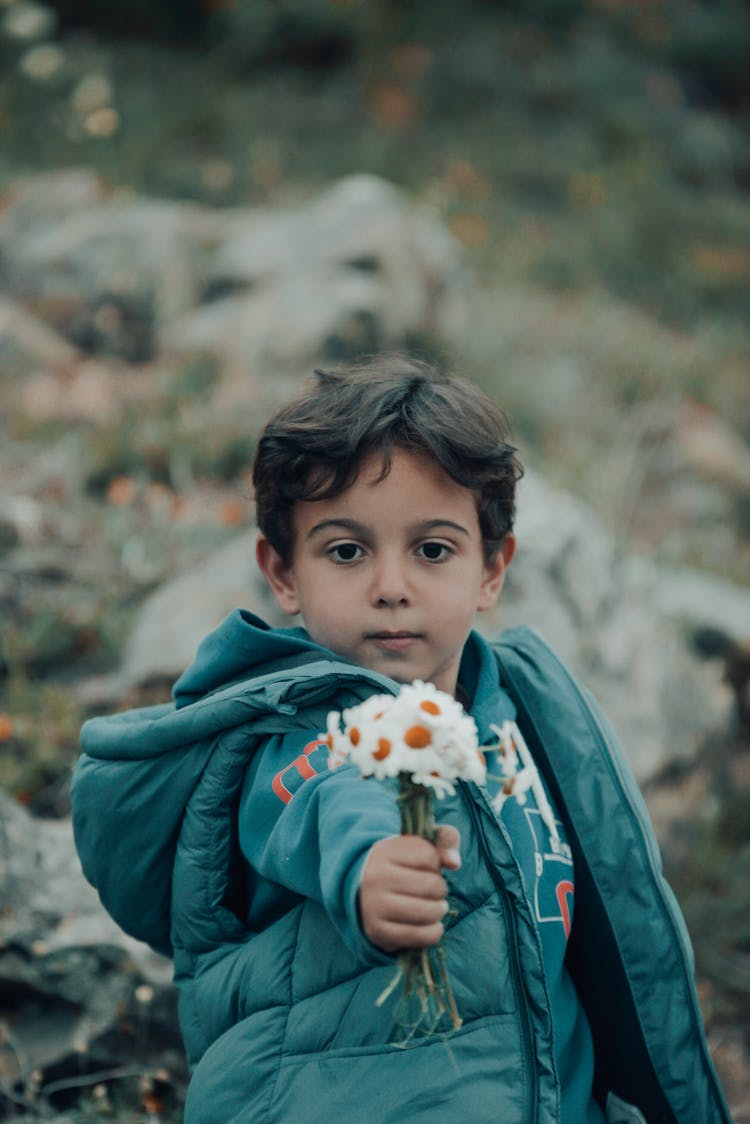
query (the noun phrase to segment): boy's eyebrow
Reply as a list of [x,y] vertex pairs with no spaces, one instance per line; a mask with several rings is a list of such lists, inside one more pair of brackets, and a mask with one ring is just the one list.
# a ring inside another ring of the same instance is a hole
[[470,531],[462,525],[448,519],[437,518],[428,520],[423,523],[419,524],[419,529],[424,531],[436,529],[440,527],[448,527],[458,531],[470,538]]
[[338,528],[343,530],[347,530],[355,534],[361,535],[365,533],[366,528],[357,521],[344,518],[324,520],[314,526],[307,532],[306,537],[308,540],[323,531],[334,528]]
[[[314,526],[308,531],[306,537],[307,541],[323,531],[335,528],[347,531],[360,537],[368,535],[368,528],[363,524],[355,520],[345,518],[324,520]],[[414,531],[425,532],[442,527],[448,527],[470,538],[470,531],[465,527],[451,520],[442,518],[434,518],[415,525]]]

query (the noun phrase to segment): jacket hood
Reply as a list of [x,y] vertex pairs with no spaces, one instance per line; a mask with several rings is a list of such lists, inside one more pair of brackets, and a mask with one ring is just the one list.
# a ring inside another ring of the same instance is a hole
[[303,628],[272,629],[265,621],[246,610],[236,609],[212,632],[199,644],[194,661],[175,683],[172,694],[178,709],[195,702],[216,689],[224,687],[239,678],[251,678],[255,670],[262,667],[263,674],[300,665],[312,658],[318,658],[324,650],[312,640]]
[[398,685],[385,676],[359,667],[314,643],[302,629],[273,630],[250,612],[236,610],[199,645],[195,661],[174,686],[174,702],[140,708],[88,720],[81,730],[81,745],[85,755],[102,760],[140,760],[156,757],[216,736],[223,731],[252,722],[255,733],[277,732],[281,715],[284,729],[295,728],[297,712],[348,684],[358,699],[374,691],[397,693]]

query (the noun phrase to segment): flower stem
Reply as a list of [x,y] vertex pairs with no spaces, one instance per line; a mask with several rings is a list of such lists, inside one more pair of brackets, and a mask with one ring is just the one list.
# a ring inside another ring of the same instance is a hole
[[[434,949],[405,949],[399,957],[401,973],[404,979],[405,999],[414,994],[419,1001],[424,1019],[432,1017],[432,1028],[446,1015],[456,1030],[462,1025],[448,977],[444,949],[439,943]],[[436,835],[432,794],[429,789],[413,782],[408,774],[402,772],[399,776],[399,797],[402,834],[418,835],[434,843]]]

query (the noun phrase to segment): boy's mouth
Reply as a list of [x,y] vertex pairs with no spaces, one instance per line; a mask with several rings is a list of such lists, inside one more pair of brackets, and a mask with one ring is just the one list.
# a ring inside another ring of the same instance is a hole
[[401,651],[406,649],[414,643],[422,638],[421,634],[401,630],[397,631],[384,631],[386,630],[367,634],[366,639],[389,651]]

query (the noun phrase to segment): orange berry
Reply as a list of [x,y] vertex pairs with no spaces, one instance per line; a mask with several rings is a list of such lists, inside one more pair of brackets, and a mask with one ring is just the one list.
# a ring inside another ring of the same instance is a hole
[[420,702],[420,708],[424,711],[434,716],[440,715],[441,711],[439,705],[431,700],[427,699]]
[[431,742],[431,732],[425,727],[420,725],[416,725],[409,728],[404,735],[404,741],[410,748],[417,749],[426,748]]
[[389,740],[381,737],[378,741],[378,749],[373,752],[372,756],[377,760],[383,760],[390,754],[392,746]]
[[332,750],[334,746],[334,742],[333,735],[329,733],[326,738],[325,742],[328,748]]
[[14,723],[10,716],[6,714],[0,714],[0,741],[6,741],[11,739],[14,734]]
[[353,727],[349,733],[349,738],[352,745],[356,747],[359,744],[361,737],[359,729],[357,727]]

